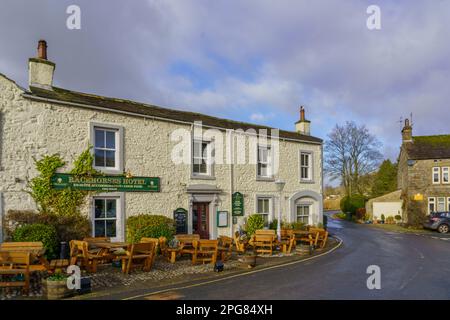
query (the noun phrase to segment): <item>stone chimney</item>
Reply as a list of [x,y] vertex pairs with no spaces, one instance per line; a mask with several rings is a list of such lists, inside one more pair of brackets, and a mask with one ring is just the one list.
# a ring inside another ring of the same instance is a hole
[[405,123],[404,127],[401,132],[402,132],[402,141],[403,143],[407,143],[412,142],[412,127],[410,124],[409,119],[405,119]]
[[29,68],[29,86],[31,91],[33,86],[34,87],[40,88],[48,90],[52,90],[53,76],[55,68],[55,64],[52,62],[47,60],[47,44],[45,40],[40,40],[38,44],[38,56],[35,58],[30,58],[28,66]]
[[295,123],[296,131],[297,132],[301,134],[308,135],[310,135],[310,121],[305,119],[305,110],[303,106],[301,106],[300,109],[300,120]]

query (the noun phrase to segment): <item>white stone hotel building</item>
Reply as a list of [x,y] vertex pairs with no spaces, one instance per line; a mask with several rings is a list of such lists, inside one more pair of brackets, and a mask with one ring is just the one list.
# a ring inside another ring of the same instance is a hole
[[[205,238],[215,238],[220,235],[230,235],[243,225],[246,216],[256,213],[264,214],[268,223],[276,218],[281,205],[282,219],[287,222],[301,221],[312,225],[322,222],[322,165],[323,161],[322,140],[310,135],[310,122],[305,119],[305,110],[301,109],[300,120],[295,123],[295,131],[274,130],[268,127],[218,118],[198,113],[169,109],[141,103],[71,91],[52,86],[55,64],[47,60],[47,47],[45,41],[39,41],[38,58],[29,59],[29,88],[22,88],[12,80],[0,73],[0,215],[4,216],[9,210],[36,209],[36,204],[26,191],[28,181],[37,175],[34,159],[57,153],[68,163],[60,172],[68,172],[72,167],[74,159],[91,144],[95,158],[95,168],[109,176],[156,177],[159,183],[158,191],[125,192],[117,191],[94,193],[84,211],[92,221],[93,236],[109,236],[116,240],[125,240],[126,217],[143,213],[160,214],[173,218],[175,211],[185,213],[178,216],[179,232],[198,233]],[[233,195],[237,193],[243,195],[243,215],[233,216]],[[276,179],[286,183],[281,192],[277,191]]]

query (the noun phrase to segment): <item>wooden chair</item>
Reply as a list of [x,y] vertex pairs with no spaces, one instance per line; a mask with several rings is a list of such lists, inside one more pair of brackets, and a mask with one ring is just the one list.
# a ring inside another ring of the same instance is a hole
[[23,275],[24,278],[23,281],[4,281],[0,282],[0,287],[23,287],[24,294],[28,294],[30,285],[30,264],[31,254],[28,252],[10,252],[4,251],[0,253],[0,276],[8,276],[12,275],[14,276]]
[[150,269],[152,267],[154,259],[157,256],[158,252],[158,248],[160,248],[160,238],[155,238],[143,237],[142,239],[141,237],[140,243],[154,243],[154,254],[153,252],[154,257],[151,261]]
[[324,229],[320,228],[316,228],[310,227],[309,231],[312,232],[316,233],[315,244],[314,242],[315,247],[324,248],[324,247],[326,244],[328,236],[328,231],[327,231]]
[[253,236],[253,240],[252,242],[254,249],[257,254],[260,253],[264,254],[265,253],[272,255],[275,240],[275,236],[271,234],[256,234]]
[[294,248],[295,242],[295,235],[293,231],[294,230],[286,229],[281,229],[281,240],[280,244],[282,248],[283,253],[291,253],[293,246]]
[[205,263],[206,262],[210,263],[214,265],[217,260],[218,246],[218,240],[194,240],[193,245],[194,249],[194,253],[192,257],[192,264],[195,264],[199,262]]
[[[136,265],[142,265],[144,271],[150,271],[152,265],[152,261],[154,257],[155,247],[155,242],[147,242],[145,243],[138,243],[129,245],[125,256],[122,257],[122,270],[124,274],[129,274],[132,269],[134,269]],[[141,263],[136,264],[135,261],[139,261]]]
[[247,245],[248,244],[240,239],[240,235],[238,231],[236,231],[234,235],[234,242],[236,250],[239,253],[245,253]]
[[61,269],[66,268],[69,264],[69,259],[56,259],[49,262],[44,255],[44,247],[42,242],[5,242],[0,244],[0,249],[11,252],[30,252],[30,272],[42,271],[46,271],[50,273],[54,273],[56,269]]
[[231,237],[225,236],[219,236],[219,250],[222,262],[227,260],[231,257],[232,253],[233,240]]
[[99,260],[105,259],[102,255],[98,255],[98,251],[97,253],[90,252],[88,249],[88,241],[71,240],[70,243],[70,264],[75,265],[79,262],[81,262],[81,266],[83,266],[90,272],[96,273]]
[[196,234],[178,234],[180,235],[175,235],[175,238],[180,242],[180,246],[181,248],[180,253],[181,255],[186,254],[193,256],[193,255],[195,251],[193,244],[194,241],[196,241],[200,240],[200,235]]

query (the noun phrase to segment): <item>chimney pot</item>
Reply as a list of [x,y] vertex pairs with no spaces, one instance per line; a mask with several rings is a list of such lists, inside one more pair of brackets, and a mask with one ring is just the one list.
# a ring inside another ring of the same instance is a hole
[[40,40],[38,44],[38,58],[40,59],[47,60],[47,44],[45,40]]
[[305,111],[303,106],[301,106],[300,109],[300,121],[305,121]]

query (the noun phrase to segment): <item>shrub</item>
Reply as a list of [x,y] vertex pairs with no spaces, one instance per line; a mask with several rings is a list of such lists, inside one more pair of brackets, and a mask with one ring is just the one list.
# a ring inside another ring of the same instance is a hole
[[292,229],[297,230],[306,230],[306,224],[302,222],[293,222],[292,225]]
[[277,219],[273,219],[269,226],[269,229],[276,230],[277,230],[278,222],[278,220]]
[[9,210],[5,218],[5,226],[7,238],[11,238],[14,232],[14,230],[22,226],[33,224],[43,224],[52,226],[56,229],[58,242],[64,241],[67,242],[76,239],[80,240],[91,235],[91,222],[87,217],[80,214],[76,214],[68,216],[61,216],[56,214],[31,211],[32,210]]
[[42,242],[46,251],[45,255],[50,259],[56,257],[57,248],[58,246],[56,229],[52,225],[38,224],[29,224],[16,228],[13,234],[13,242],[35,242],[39,241]]
[[129,217],[127,220],[127,241],[131,243],[135,243],[139,242],[142,237],[149,237],[158,238],[163,236],[170,240],[172,239],[176,231],[173,219],[167,217],[162,215],[140,214],[140,215]]
[[385,221],[385,215],[383,214],[381,214],[381,221]]
[[265,222],[263,215],[259,214],[253,214],[248,217],[246,224],[246,228],[247,236],[250,236],[254,234],[256,230],[264,228]]
[[351,212],[351,215],[355,215],[358,208],[364,208],[365,204],[365,197],[361,195],[354,195],[350,197],[346,196],[341,199],[340,207],[343,213]]
[[386,223],[389,224],[393,224],[394,222],[394,217],[390,216],[386,218]]
[[400,221],[402,220],[402,216],[400,215],[395,215],[395,220]]
[[356,218],[359,220],[363,220],[365,217],[366,213],[366,209],[364,208],[358,208],[356,211]]

